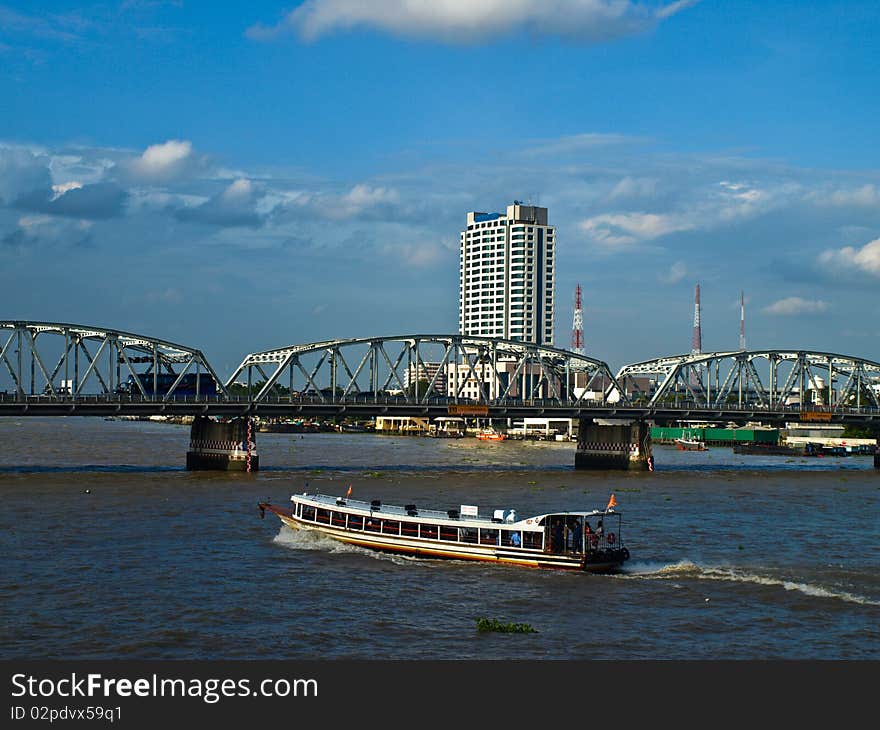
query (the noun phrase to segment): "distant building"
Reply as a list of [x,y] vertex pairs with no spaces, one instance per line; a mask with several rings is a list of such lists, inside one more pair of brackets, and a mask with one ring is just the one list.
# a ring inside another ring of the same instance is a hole
[[515,202],[507,207],[506,214],[498,213],[468,212],[466,228],[460,235],[460,331],[462,335],[495,337],[552,346],[554,341],[555,267],[555,227],[548,225],[548,209]]
[[492,362],[467,364],[467,362],[453,363],[446,367],[446,394],[451,395],[457,394],[460,399],[481,400],[485,397],[492,400],[505,396],[514,399],[545,398],[552,397],[553,392],[561,395],[559,379],[553,377],[552,385],[548,381],[548,375],[539,364],[531,363],[521,368],[516,361],[499,358],[493,370]]
[[[445,370],[438,375],[438,372],[441,368],[441,363],[437,362],[423,362],[418,365],[418,367],[414,364],[409,365],[405,373],[404,382],[407,389],[412,384],[418,381],[426,382],[430,385],[433,381],[432,395],[443,395],[446,391],[446,383]],[[420,391],[419,395],[424,397],[424,392]]]

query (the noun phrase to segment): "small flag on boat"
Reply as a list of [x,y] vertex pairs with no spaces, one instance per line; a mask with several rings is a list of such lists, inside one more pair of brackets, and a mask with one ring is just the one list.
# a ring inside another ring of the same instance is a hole
[[350,496],[352,492],[352,485],[349,485],[348,489],[346,493],[346,498],[350,497]]
[[614,494],[612,493],[607,506],[606,511],[612,508],[617,505],[617,502]]

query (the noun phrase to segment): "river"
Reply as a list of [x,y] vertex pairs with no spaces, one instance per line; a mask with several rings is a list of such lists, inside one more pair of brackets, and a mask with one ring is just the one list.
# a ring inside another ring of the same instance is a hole
[[[735,455],[729,447],[689,453],[655,445],[656,472],[575,472],[572,443],[454,440],[367,434],[258,434],[262,471],[252,474],[188,472],[183,468],[189,428],[159,423],[78,418],[0,418],[0,492],[5,506],[0,514],[0,633],[3,659],[546,659],[880,659],[880,475],[869,457],[811,459]],[[354,498],[443,509],[474,503],[484,515],[497,508],[515,508],[520,517],[552,511],[603,508],[614,492],[632,558],[621,575],[601,576],[380,555],[284,527],[271,514],[261,521],[256,505],[262,499],[285,503],[292,492],[344,493],[350,484]],[[529,623],[536,634],[478,634],[477,618]]]

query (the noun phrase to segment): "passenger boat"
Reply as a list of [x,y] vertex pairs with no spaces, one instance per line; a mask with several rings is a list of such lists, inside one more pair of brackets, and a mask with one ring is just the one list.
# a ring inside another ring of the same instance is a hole
[[487,429],[481,431],[477,433],[476,438],[480,440],[489,441],[502,441],[506,439],[506,435],[491,429]]
[[707,445],[701,441],[693,440],[682,438],[678,438],[676,441],[676,446],[678,450],[687,451],[707,451],[708,449]]
[[[429,558],[444,558],[479,561],[530,567],[568,569],[599,573],[617,572],[630,555],[622,540],[621,514],[611,509],[613,498],[606,510],[559,512],[518,519],[514,510],[494,510],[492,518],[480,516],[478,508],[471,505],[445,511],[420,509],[414,504],[391,506],[376,500],[368,502],[333,496],[303,493],[292,495],[290,508],[262,502],[258,505],[262,518],[267,510],[278,516],[284,524],[294,529],[311,530],[349,544],[379,551]],[[612,522],[611,528],[603,528],[603,520]]]

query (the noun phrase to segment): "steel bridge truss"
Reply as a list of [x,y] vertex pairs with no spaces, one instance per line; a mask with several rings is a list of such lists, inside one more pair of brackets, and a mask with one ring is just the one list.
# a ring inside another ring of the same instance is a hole
[[602,383],[605,395],[619,387],[607,363],[572,352],[521,342],[470,336],[421,334],[360,339],[335,340],[286,347],[248,355],[226,382],[227,389],[244,374],[249,397],[257,403],[272,396],[305,395],[322,403],[380,402],[392,396],[400,404],[429,404],[442,397],[448,401],[492,405],[506,405],[515,402],[533,403],[537,399],[563,405],[578,405],[585,395],[575,396],[574,383]]
[[[206,381],[212,378],[223,397],[229,397],[225,387],[200,350],[157,339],[131,333],[72,324],[23,321],[0,321],[0,360],[7,371],[17,397],[24,398],[28,395],[46,395],[56,397],[75,397],[100,394],[104,396],[118,394],[123,383],[132,382],[130,394],[146,400],[168,400],[174,398],[177,387],[189,372]],[[177,376],[168,389],[157,387],[160,372]],[[153,386],[149,395],[142,381],[144,375],[153,374]]]
[[804,409],[815,406],[836,409],[846,408],[879,407],[880,363],[848,356],[823,352],[773,350],[769,351],[739,351],[704,353],[668,357],[626,365],[617,373],[617,378],[626,390],[636,376],[656,377],[657,385],[647,405],[691,403],[697,406],[716,408],[735,403],[740,407],[747,406],[771,409],[797,402]]

